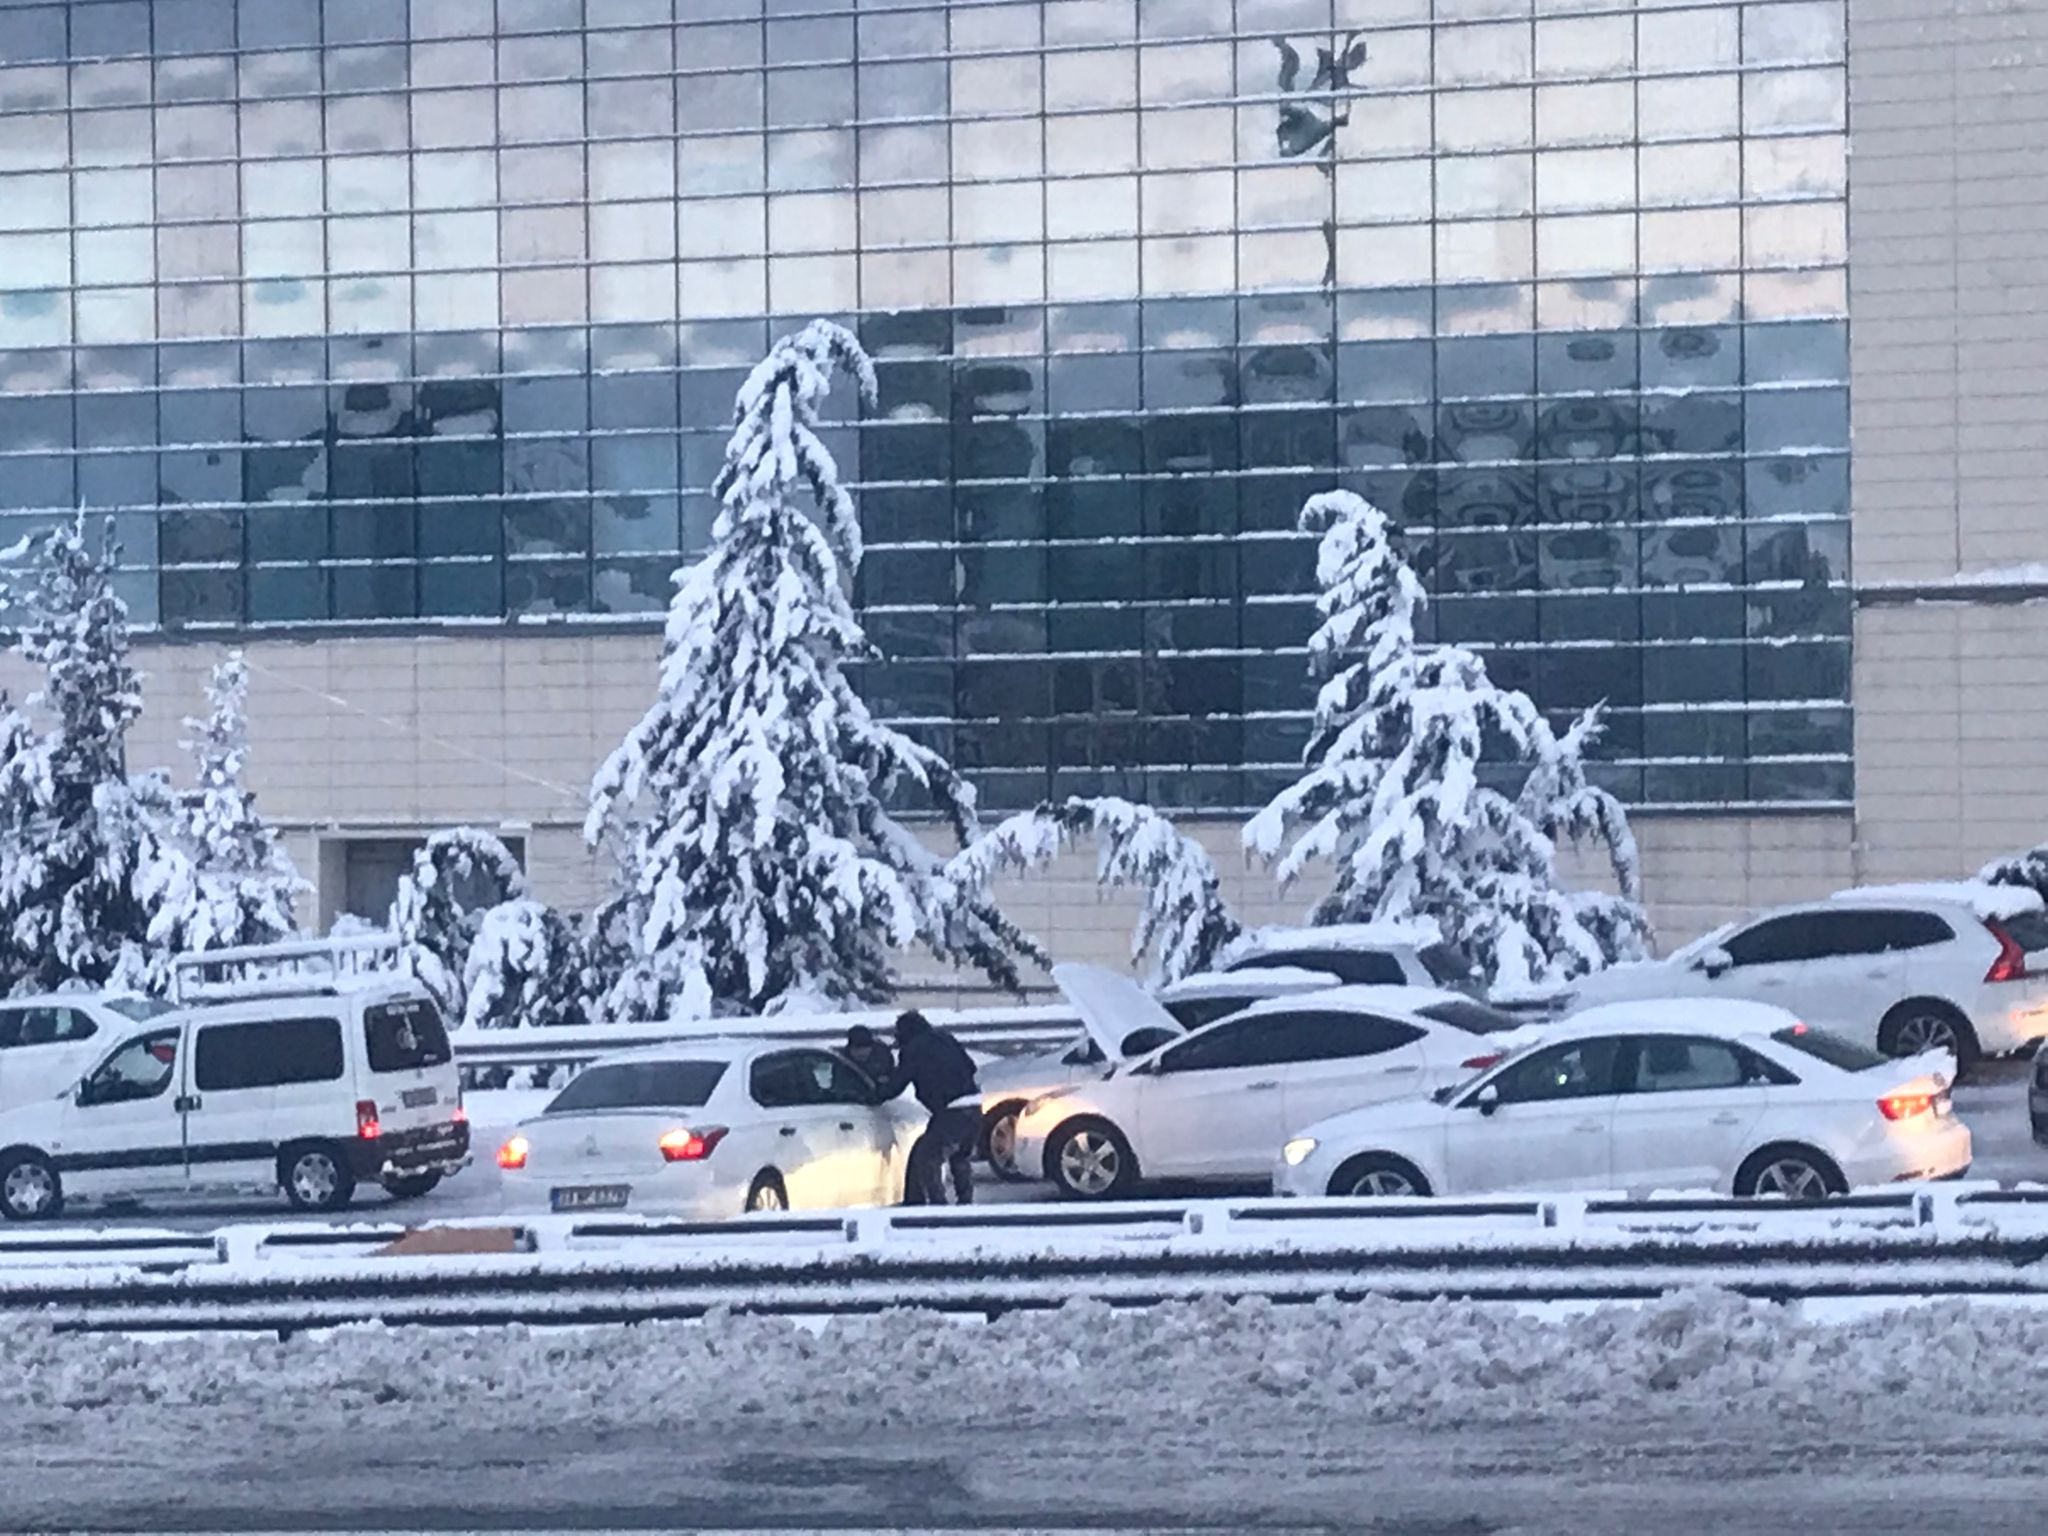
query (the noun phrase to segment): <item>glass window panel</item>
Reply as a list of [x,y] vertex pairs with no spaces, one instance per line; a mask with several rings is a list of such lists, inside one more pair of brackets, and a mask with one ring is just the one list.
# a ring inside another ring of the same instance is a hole
[[767,74],[767,122],[770,127],[849,124],[854,117],[855,80],[853,67],[847,65],[821,69],[773,70]]
[[1711,134],[1732,135],[1739,129],[1739,76],[1724,74],[1665,80],[1644,80],[1637,88],[1643,140],[1692,138]]
[[489,85],[495,80],[493,48],[486,39],[443,42],[420,42],[412,44],[410,52],[410,83],[416,90],[459,85]]
[[405,210],[409,191],[409,168],[405,155],[337,157],[327,159],[327,206],[332,213],[364,213]]
[[1233,92],[1233,51],[1228,43],[1204,43],[1162,47],[1143,47],[1139,51],[1140,102],[1146,105],[1166,105],[1228,98]]
[[859,87],[863,118],[869,122],[897,118],[944,117],[948,109],[948,66],[942,58],[901,63],[879,64],[865,61],[861,64]]
[[1503,148],[1528,148],[1532,145],[1534,102],[1533,93],[1528,87],[1502,89],[1472,90],[1441,94],[1436,99],[1436,145],[1443,152],[1470,152]]
[[169,219],[233,218],[239,211],[236,174],[233,165],[212,165],[162,168],[156,172],[156,207],[160,216]]
[[276,102],[245,102],[241,108],[241,146],[244,159],[258,159],[287,155],[309,155],[319,153],[323,146],[322,119],[317,101],[280,101]]
[[[1125,176],[1049,181],[1045,187],[1047,234],[1054,239],[1136,234],[1138,227],[1138,178]],[[864,222],[870,198],[863,196]],[[945,239],[944,231],[932,238]]]
[[[1338,233],[1338,276],[1340,283],[1401,285],[1430,283],[1434,275],[1432,232],[1428,226],[1399,226],[1382,228],[1341,229]],[[1451,230],[1462,226],[1445,226]]]
[[1754,383],[1833,382],[1848,378],[1847,329],[1840,321],[1814,322],[1749,326],[1745,337],[1744,381]]
[[1736,67],[1740,63],[1739,14],[1738,8],[1725,6],[1704,9],[1648,11],[1637,17],[1637,54],[1639,68],[1643,74],[1694,73],[1708,69]]
[[1847,391],[1835,389],[1808,389],[1792,391],[1761,391],[1745,396],[1747,447],[1759,453],[1847,448],[1849,423]]
[[1045,58],[1043,73],[1046,111],[1051,112],[1134,106],[1138,99],[1138,58],[1135,49],[1050,54]]
[[1503,220],[1438,224],[1436,231],[1437,278],[1442,282],[1483,281],[1520,278],[1532,275],[1534,262],[1531,220]]
[[580,36],[502,38],[498,46],[498,78],[500,82],[542,82],[575,78],[583,73],[583,53]]
[[1017,112],[1038,113],[1041,103],[1040,60],[1028,55],[989,59],[956,59],[951,66],[951,108],[960,117]]
[[317,275],[324,271],[324,235],[322,222],[316,218],[252,223],[242,226],[243,270],[250,277]]
[[683,261],[679,267],[679,300],[682,314],[705,318],[761,314],[766,311],[766,262],[759,260],[733,260],[725,261]]
[[1311,287],[1322,283],[1330,267],[1334,256],[1328,237],[1320,230],[1280,233],[1255,233],[1238,236],[1238,282],[1246,290]]
[[622,76],[653,74],[666,75],[673,67],[672,37],[666,29],[645,28],[631,31],[594,31],[586,34],[585,43],[588,74],[595,79]]
[[1793,138],[1751,138],[1743,146],[1744,196],[1754,199],[1844,194],[1847,180],[1847,139],[1840,135],[1812,135]]
[[1228,108],[1195,108],[1142,114],[1139,123],[1141,158],[1146,169],[1197,168],[1229,163],[1234,146],[1234,118]]
[[1731,325],[1668,325],[1643,334],[1640,352],[1644,387],[1654,389],[1666,388],[1691,389],[1719,385],[1734,385],[1740,377],[1740,333]]
[[1610,278],[1538,284],[1537,293],[1537,322],[1543,329],[1576,330],[1623,326],[1634,322],[1636,311],[1636,282],[1630,278]]
[[1474,157],[1445,157],[1435,163],[1437,213],[1444,217],[1525,214],[1532,211],[1534,160],[1530,155],[1500,154]]
[[1847,457],[1802,456],[1782,459],[1752,459],[1745,467],[1745,509],[1750,520],[1766,522],[1788,519],[1846,519],[1849,511],[1849,474]]
[[1379,98],[1370,113],[1356,114],[1340,136],[1339,155],[1365,158],[1403,154],[1429,154],[1435,141],[1431,101],[1425,94]]
[[1628,148],[1543,151],[1536,158],[1538,206],[1546,212],[1632,207],[1637,199],[1636,151]]
[[41,174],[0,176],[0,230],[60,230],[70,225],[69,180],[61,171]]
[[1640,309],[1645,325],[1710,326],[1736,318],[1740,307],[1740,281],[1731,274],[1700,274],[1696,275],[1646,277],[1641,284]]
[[76,237],[77,280],[86,284],[130,284],[152,282],[156,277],[154,241],[149,229],[120,229],[104,231],[81,231]]
[[765,225],[766,200],[758,197],[693,200],[685,199],[678,206],[679,255],[694,257],[762,255],[766,252]]
[[405,217],[391,216],[334,218],[328,221],[328,245],[330,269],[337,274],[404,270],[410,263],[410,231]]
[[675,148],[666,141],[596,144],[589,147],[589,194],[593,202],[605,199],[666,197],[675,183]]
[[1745,7],[1743,23],[1743,62],[1751,66],[1767,66],[1844,60],[1846,45],[1846,13],[1842,0],[1794,0],[1790,2]]
[[1705,142],[1670,145],[1646,146],[1641,153],[1642,202],[1644,206],[1710,203],[1738,199],[1742,150],[1736,142]]
[[1782,71],[1747,76],[1743,88],[1742,117],[1744,132],[1762,134],[1810,129],[1842,129],[1846,123],[1846,72],[1841,67]]
[[1421,158],[1341,164],[1337,170],[1338,219],[1343,223],[1401,221],[1427,219],[1432,211],[1432,161]]
[[[496,104],[491,90],[420,92],[411,97],[412,144],[421,149],[493,144],[496,137]],[[341,142],[338,147],[363,147]]]
[[767,185],[771,190],[801,190],[815,188],[846,188],[853,185],[854,144],[851,130],[830,130],[775,133],[768,136]]
[[[104,341],[129,341],[154,335],[154,305],[152,289],[139,287],[96,290],[77,294],[78,337],[81,342]],[[17,300],[0,301],[0,324],[13,320]],[[43,342],[22,344],[59,344],[63,338],[53,335]],[[58,316],[62,315],[61,307],[56,307]]]
[[677,96],[677,126],[684,132],[716,132],[759,127],[765,122],[765,78],[758,72],[736,72],[712,76],[693,77],[682,85]]
[[1437,34],[1435,76],[1438,85],[1488,84],[1526,80],[1532,74],[1531,31],[1526,23],[1504,23],[1500,24],[1441,28]]
[[239,238],[233,225],[201,225],[160,228],[158,232],[158,268],[160,276],[167,279],[210,277],[237,274],[239,269]]
[[863,60],[944,53],[947,47],[946,18],[942,12],[866,15],[857,18],[857,41],[859,55]]
[[1139,252],[1136,240],[1118,240],[1073,244],[1055,244],[1047,248],[1047,296],[1067,300],[1111,299],[1130,296],[1138,291]]
[[1141,178],[1141,200],[1144,232],[1156,234],[1227,230],[1232,226],[1235,206],[1234,183],[1228,171],[1149,175]]
[[[111,106],[147,104],[153,94],[149,63],[139,60],[134,62],[73,64],[70,74],[70,104],[74,107]],[[20,89],[6,89],[7,105],[12,108],[38,106],[61,107],[65,102],[60,85],[39,101]]]
[[1645,212],[1641,216],[1638,234],[1643,272],[1701,270],[1739,265],[1741,224],[1738,209],[1726,209],[1673,212]]
[[1624,76],[1631,73],[1635,58],[1634,25],[1627,15],[1540,19],[1535,24],[1535,73],[1540,77]]
[[501,143],[535,142],[578,137],[584,132],[582,86],[575,83],[504,87],[499,90],[499,115]]
[[188,58],[160,60],[157,65],[155,94],[157,102],[178,101],[219,101],[232,99],[235,94],[235,73],[232,59],[225,56],[197,56]]
[[1744,247],[1747,264],[1752,267],[1807,266],[1839,262],[1847,258],[1846,206],[1841,203],[1804,203],[1744,209]]
[[[115,110],[73,114],[71,122],[72,160],[77,165],[112,165],[146,163],[153,158],[151,116],[147,110]],[[63,131],[62,120],[28,117],[17,119],[10,126],[27,135],[38,135],[52,158],[47,163],[62,163]]]
[[1077,175],[1095,172],[1129,172],[1138,168],[1136,112],[1126,112],[1086,117],[1056,117],[1045,121],[1046,170],[1053,175]]
[[[767,61],[771,64],[848,60],[854,56],[854,27],[850,17],[821,17],[797,20],[769,20],[767,24]],[[964,45],[960,29],[955,28],[955,47]]]
[[497,158],[486,150],[463,152],[420,153],[413,157],[414,206],[424,209],[478,207],[496,203],[498,183]]
[[[955,301],[970,304],[993,304],[1033,302],[1045,296],[1044,260],[1041,246],[1004,246],[955,252],[952,266]],[[850,297],[841,297],[822,307],[856,302]],[[836,282],[831,291],[838,293],[845,291]],[[782,305],[781,288],[777,289],[777,303]]]

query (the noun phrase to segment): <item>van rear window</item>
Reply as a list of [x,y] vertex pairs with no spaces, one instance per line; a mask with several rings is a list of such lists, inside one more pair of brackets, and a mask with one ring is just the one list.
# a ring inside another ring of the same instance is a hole
[[453,1058],[447,1034],[432,1003],[422,998],[370,1006],[364,1012],[368,1062],[372,1072],[387,1073],[444,1065]]

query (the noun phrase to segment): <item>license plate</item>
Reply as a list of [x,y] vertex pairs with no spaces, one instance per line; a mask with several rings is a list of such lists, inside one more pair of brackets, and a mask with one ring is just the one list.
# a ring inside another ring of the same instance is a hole
[[591,1186],[557,1187],[551,1191],[551,1206],[554,1211],[566,1211],[622,1208],[627,1204],[631,1186],[606,1185]]
[[401,1095],[402,1105],[407,1108],[421,1108],[436,1104],[438,1100],[437,1092],[433,1087],[404,1090]]

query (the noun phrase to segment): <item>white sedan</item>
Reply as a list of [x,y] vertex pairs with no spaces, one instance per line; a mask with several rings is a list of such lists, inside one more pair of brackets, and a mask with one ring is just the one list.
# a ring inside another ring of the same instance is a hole
[[907,1098],[878,1104],[874,1082],[831,1050],[739,1040],[703,1040],[601,1058],[568,1084],[539,1116],[521,1123],[497,1153],[508,1208],[519,1210],[647,1212],[707,1219],[782,1209],[887,1205],[901,1200],[908,1149],[925,1124],[925,1112]]
[[[1270,1172],[1272,1152],[1291,1128],[1356,1105],[1427,1093],[1439,1084],[1458,1081],[1499,1055],[1483,1033],[1500,1016],[1463,996],[1410,987],[1340,987],[1261,1002],[1087,1081],[1028,1103],[1018,1120],[1015,1157],[1020,1168],[1041,1171],[1064,1195],[1107,1199],[1127,1193],[1141,1177],[1226,1182],[1262,1182]],[[1165,1010],[1133,983],[1098,967],[1070,965],[1054,968],[1062,988],[1095,1029],[1107,1035],[1145,1023],[1171,1024]]]
[[1542,1039],[1436,1098],[1359,1110],[1307,1124],[1284,1143],[1274,1177],[1276,1193],[1297,1196],[1483,1195],[1521,1191],[1698,1190],[1810,1200],[1865,1185],[1963,1175],[1972,1161],[1971,1132],[1953,1113],[1948,1090],[1954,1063],[1945,1054],[1901,1062],[1802,1023],[1783,1009],[1746,1002],[1659,1001],[1602,1006],[1541,1030]]

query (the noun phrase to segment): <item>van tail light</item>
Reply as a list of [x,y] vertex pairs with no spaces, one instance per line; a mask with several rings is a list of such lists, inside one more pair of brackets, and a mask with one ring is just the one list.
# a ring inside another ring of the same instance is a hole
[[357,1136],[363,1140],[377,1140],[381,1135],[381,1126],[375,1101],[365,1099],[356,1102]]
[[466,1110],[462,1105],[458,1104],[453,1110],[451,1116],[451,1123],[458,1125],[464,1125],[468,1123],[468,1118]]
[[1878,1108],[1886,1120],[1895,1122],[1930,1112],[1933,1108],[1938,1095],[1930,1092],[1898,1093],[1885,1096],[1878,1101]]
[[2025,952],[2004,928],[1996,922],[1986,921],[1985,927],[1998,943],[2000,951],[1984,977],[1986,983],[2009,982],[2025,979],[2028,975]]
[[1472,1057],[1464,1061],[1461,1065],[1463,1069],[1476,1071],[1492,1067],[1504,1059],[1503,1053],[1496,1052]]
[[700,1131],[680,1128],[665,1132],[658,1140],[663,1159],[668,1163],[701,1161],[707,1158],[728,1132],[725,1127],[710,1127]]
[[497,1164],[501,1169],[516,1170],[525,1168],[530,1152],[530,1143],[526,1137],[515,1134],[500,1147],[496,1155]]

